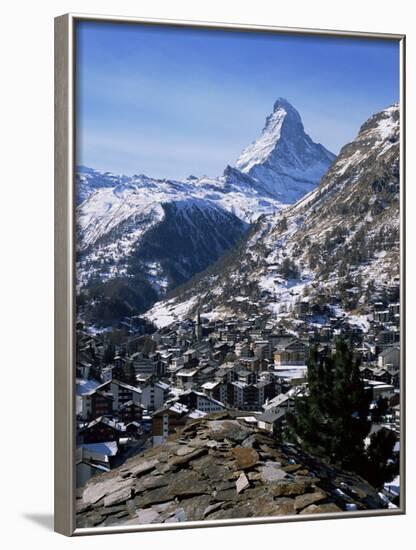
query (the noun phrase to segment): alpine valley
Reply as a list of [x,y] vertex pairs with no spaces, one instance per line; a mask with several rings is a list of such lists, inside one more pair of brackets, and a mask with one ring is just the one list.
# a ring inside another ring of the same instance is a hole
[[275,103],[259,139],[244,150],[234,167],[227,165],[222,176],[216,178],[191,176],[183,181],[153,179],[144,175],[128,177],[99,172],[83,166],[77,170],[77,282],[80,308],[85,303],[89,304],[86,315],[88,321],[108,325],[117,324],[124,316],[142,314],[170,292],[222,259],[224,254],[241,247],[261,219],[268,219],[315,188],[336,157],[321,145],[314,143],[304,130],[300,115],[287,100],[280,98]]
[[317,315],[313,320],[325,323],[330,316],[343,317],[348,312],[348,321],[366,331],[373,312],[372,304],[377,300],[399,300],[399,259],[400,255],[399,214],[399,108],[397,103],[373,116],[363,124],[355,140],[344,146],[317,187],[294,204],[258,218],[235,249],[209,268],[175,291],[169,299],[157,303],[146,315],[160,327],[195,313],[201,307],[203,315],[209,318],[226,318],[236,314],[269,316],[281,321],[293,317],[294,311],[313,308]]

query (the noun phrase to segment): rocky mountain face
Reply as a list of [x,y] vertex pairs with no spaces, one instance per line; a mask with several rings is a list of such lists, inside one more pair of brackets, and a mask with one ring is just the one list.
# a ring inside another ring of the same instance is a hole
[[[300,300],[331,302],[331,293],[341,298],[340,308],[357,313],[365,312],[366,302],[375,291],[382,292],[399,278],[399,106],[395,105],[376,114],[363,124],[355,140],[345,146],[317,188],[295,204],[269,216],[260,218],[228,262],[212,268],[200,278],[192,281],[192,288],[180,289],[179,296],[155,305],[148,316],[157,322],[160,316],[165,324],[176,319],[202,304],[205,311],[221,316],[243,311],[249,312],[260,310],[283,316]],[[181,307],[181,315],[175,311],[179,303]]]
[[190,423],[162,444],[128,460],[121,467],[90,479],[84,488],[79,490],[77,501],[77,527],[169,523],[175,522],[263,517],[275,517],[386,508],[375,489],[358,476],[342,472],[302,452],[293,446],[279,444],[271,435],[254,427],[231,413],[218,413]]
[[93,286],[91,294],[95,305],[108,298],[107,285],[112,295],[121,285],[126,292],[117,310],[139,314],[175,287],[207,268],[238,243],[250,225],[263,215],[269,216],[314,187],[331,162],[333,155],[312,141],[305,133],[299,114],[287,101],[281,99],[276,102],[273,113],[269,116],[262,137],[242,155],[236,167],[227,166],[222,176],[215,178],[191,176],[184,181],[160,180],[141,175],[129,177],[103,173],[84,167],[80,168],[77,179],[77,284],[81,292]]
[[264,189],[274,197],[286,204],[290,204],[298,200],[316,187],[336,156],[320,144],[314,143],[306,133],[299,113],[287,100],[280,98],[275,102],[273,112],[267,117],[265,126],[260,137],[243,151],[236,164],[236,168],[252,177]]

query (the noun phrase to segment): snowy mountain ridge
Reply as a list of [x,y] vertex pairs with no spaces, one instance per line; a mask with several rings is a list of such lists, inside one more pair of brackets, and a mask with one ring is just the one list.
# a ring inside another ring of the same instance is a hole
[[[161,327],[193,314],[196,308],[201,308],[206,317],[224,317],[243,311],[249,314],[261,310],[279,318],[286,318],[296,302],[303,301],[330,303],[334,294],[343,298],[334,310],[340,314],[345,310],[356,312],[349,317],[366,326],[366,301],[376,292],[382,292],[399,280],[399,229],[399,108],[396,104],[370,117],[362,126],[356,138],[344,147],[319,186],[295,204],[258,221],[229,264],[220,270],[214,268],[199,281],[193,281],[193,288],[178,289],[178,296],[155,304],[146,316]],[[360,294],[361,281],[366,281],[366,291]]]
[[[116,186],[98,188],[77,208],[78,242],[79,259],[78,284],[82,286],[92,277],[101,276],[103,280],[126,274],[126,267],[129,257],[148,232],[165,219],[166,205],[174,205],[185,213],[198,208],[199,212],[207,214],[206,219],[211,218],[211,223],[216,219],[228,220],[230,227],[238,228],[235,237],[227,241],[232,244],[241,237],[248,224],[254,221],[263,214],[270,214],[283,206],[279,201],[264,195],[250,185],[250,177],[242,174],[232,168],[226,168],[224,176],[215,179],[206,177],[184,181],[158,180],[141,175],[126,179],[122,177]],[[222,252],[227,248],[217,243],[213,248]],[[104,269],[99,268],[100,262],[104,262]],[[105,267],[111,262],[111,270]],[[90,266],[98,263],[98,269]]]

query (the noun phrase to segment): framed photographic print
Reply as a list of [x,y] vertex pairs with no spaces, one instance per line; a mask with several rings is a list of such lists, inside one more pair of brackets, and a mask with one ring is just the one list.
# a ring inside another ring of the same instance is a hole
[[404,36],[65,14],[55,20],[56,123],[55,176],[56,291],[55,345],[55,529],[66,535],[349,517],[404,513]]

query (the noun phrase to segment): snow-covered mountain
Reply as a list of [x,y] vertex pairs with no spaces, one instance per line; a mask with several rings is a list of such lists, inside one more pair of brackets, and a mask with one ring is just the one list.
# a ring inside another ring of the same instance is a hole
[[301,300],[328,304],[336,295],[338,311],[347,310],[365,322],[368,304],[375,294],[398,285],[400,240],[399,235],[399,108],[397,103],[373,116],[363,124],[356,138],[344,147],[318,187],[295,204],[258,221],[226,265],[214,266],[198,280],[193,280],[192,288],[178,289],[176,297],[157,303],[146,315],[161,326],[185,317],[202,307],[205,315],[222,317],[238,312],[267,312],[276,316],[286,317],[295,303]]
[[248,225],[232,213],[222,208],[215,202],[194,197],[184,192],[182,188],[176,189],[173,182],[157,182],[141,175],[135,181],[112,188],[103,189],[95,193],[80,207],[77,219],[81,237],[78,248],[78,284],[82,286],[90,279],[98,278],[103,281],[116,277],[127,276],[140,267],[159,290],[181,283],[216,260],[223,252],[236,244],[246,231]]
[[121,183],[128,181],[129,177],[115,175],[109,172],[101,172],[85,166],[78,166],[76,174],[76,204],[79,205],[90,197],[94,191],[103,188],[111,188]]
[[[222,176],[216,179],[205,177],[198,179],[191,176],[185,182],[170,180],[156,180],[142,175],[120,180],[117,185],[96,189],[77,209],[79,265],[78,270],[78,284],[83,285],[92,277],[99,277],[104,280],[126,274],[127,265],[132,254],[136,250],[147,233],[152,230],[147,239],[156,232],[156,226],[166,222],[166,212],[178,214],[177,227],[177,239],[181,242],[184,230],[191,231],[194,241],[201,240],[204,235],[198,235],[198,225],[196,221],[190,226],[190,220],[198,212],[201,222],[206,221],[205,236],[209,233],[210,261],[216,260],[218,256],[240,239],[250,222],[255,221],[261,214],[269,214],[280,208],[281,204],[273,198],[264,195],[254,188],[250,177],[228,166]],[[207,258],[202,245],[199,249],[189,248],[190,262],[204,269],[208,264],[194,260],[198,254]],[[226,221],[228,228],[220,235],[216,229]],[[165,253],[168,257],[172,247],[171,243]],[[213,241],[214,235],[218,235],[218,242]],[[185,224],[181,230],[180,222]]]
[[252,177],[265,190],[272,196],[284,203],[291,204],[315,188],[336,156],[320,144],[314,143],[306,133],[299,113],[287,100],[280,98],[275,102],[273,111],[267,118],[261,136],[244,150],[236,162],[236,168]]
[[[81,167],[77,175],[77,253],[77,284],[80,291],[92,283],[96,285],[120,278],[132,280],[140,275],[141,285],[144,280],[151,290],[146,296],[158,297],[213,264],[222,254],[235,246],[251,225],[264,215],[269,216],[291,203],[317,185],[320,177],[332,161],[333,155],[320,145],[314,144],[304,131],[299,114],[287,101],[280,99],[275,104],[273,113],[269,116],[262,137],[242,155],[237,167],[227,166],[220,177],[197,177],[191,176],[182,181],[152,178],[143,175],[119,176]],[[149,300],[138,300],[148,307]]]

